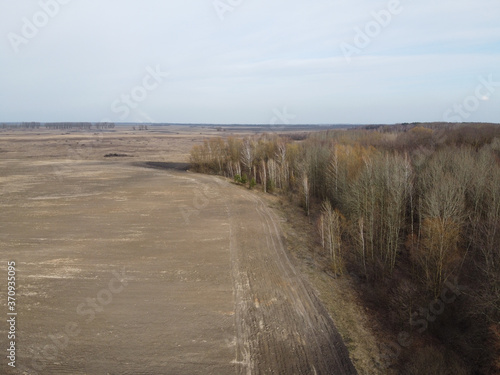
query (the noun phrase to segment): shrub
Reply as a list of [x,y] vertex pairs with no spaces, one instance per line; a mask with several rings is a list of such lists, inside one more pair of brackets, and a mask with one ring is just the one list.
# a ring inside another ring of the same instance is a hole
[[275,185],[274,181],[269,178],[268,177],[266,185],[267,187],[267,192],[269,193],[273,193],[275,189]]
[[412,354],[409,362],[405,367],[405,374],[412,375],[427,375],[431,374],[436,375],[466,375],[467,371],[463,368],[459,358],[450,352],[443,353],[439,348],[428,346]]
[[251,189],[252,189],[256,186],[256,182],[255,178],[253,178],[250,180],[249,187]]

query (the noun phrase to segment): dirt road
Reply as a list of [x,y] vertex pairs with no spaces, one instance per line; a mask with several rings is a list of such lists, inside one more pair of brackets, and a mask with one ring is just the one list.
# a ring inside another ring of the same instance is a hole
[[231,228],[230,239],[231,245],[233,277],[235,286],[236,322],[238,329],[238,344],[237,351],[240,374],[355,374],[354,369],[350,363],[347,351],[330,318],[310,288],[298,274],[289,259],[282,242],[280,229],[276,217],[260,198],[245,191],[232,191],[231,198],[226,201]]
[[[126,161],[36,161],[2,160],[0,179],[0,280],[7,280],[6,261],[15,261],[17,270],[17,295],[16,370],[10,369],[4,355],[0,361],[0,374],[215,374],[355,374],[347,352],[331,320],[308,284],[296,271],[283,245],[279,223],[272,211],[256,194],[215,177],[170,170],[153,169]],[[0,325],[0,346],[7,349],[7,326],[5,322]],[[2,315],[6,314],[6,281],[0,287]]]

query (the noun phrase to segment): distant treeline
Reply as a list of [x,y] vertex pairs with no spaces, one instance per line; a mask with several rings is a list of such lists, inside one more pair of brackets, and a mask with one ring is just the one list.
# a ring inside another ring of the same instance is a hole
[[[401,331],[410,332],[416,346],[405,353],[401,344],[396,341],[387,364],[393,361],[399,370],[406,374],[441,373],[436,369],[443,368],[452,373],[499,373],[500,366],[500,126],[487,124],[445,125],[432,124],[424,125],[408,124],[391,127],[381,126],[369,129],[332,130],[310,134],[304,141],[294,141],[288,137],[272,134],[243,138],[213,138],[192,149],[191,165],[196,171],[224,175],[251,186],[260,185],[264,192],[279,192],[300,203],[316,225],[315,236],[329,258],[332,272],[337,275],[356,275],[366,303],[378,310],[383,317],[381,324],[396,334]],[[450,291],[450,286],[457,283],[463,287]]]
[[111,129],[115,128],[115,123],[94,123],[96,124],[86,122],[56,123],[45,123],[43,124],[39,122],[25,122],[18,124],[0,124],[0,129],[42,129],[57,130],[76,129],[81,130],[102,129]]

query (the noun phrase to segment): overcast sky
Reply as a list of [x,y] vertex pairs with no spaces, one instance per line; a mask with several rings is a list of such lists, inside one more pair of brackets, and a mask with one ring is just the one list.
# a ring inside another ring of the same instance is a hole
[[35,121],[87,121],[197,123],[390,123],[424,121],[477,121],[500,122],[500,1],[496,0],[220,0],[56,0],[26,1],[0,0],[0,122]]

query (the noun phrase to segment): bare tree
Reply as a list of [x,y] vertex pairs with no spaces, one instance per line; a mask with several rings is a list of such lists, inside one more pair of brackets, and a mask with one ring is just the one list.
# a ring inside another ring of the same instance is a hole
[[465,219],[465,186],[458,181],[456,177],[460,173],[450,173],[451,166],[459,168],[458,160],[453,160],[453,154],[446,152],[442,152],[432,158],[426,169],[422,172],[421,181],[421,207],[422,227],[421,231],[422,237],[420,249],[417,261],[421,264],[427,283],[437,298],[445,281],[454,273],[458,272],[462,258],[459,253],[458,245]]
[[302,189],[304,196],[304,200],[306,215],[309,216],[310,212],[310,190],[308,178],[306,173],[303,174],[302,183]]
[[277,167],[276,163],[274,159],[269,159],[267,164],[270,186],[268,186],[268,189],[273,189],[277,184]]
[[470,189],[467,195],[471,211],[468,216],[470,239],[470,245],[475,255],[475,265],[480,272],[481,278],[481,287],[474,291],[478,305],[486,318],[494,322],[500,320],[500,167],[495,158],[493,145],[479,152],[473,165]]
[[266,192],[267,192],[267,176],[266,169],[267,169],[265,160],[262,160],[261,163],[261,172],[260,170],[261,176],[261,182],[263,186],[263,191]]
[[254,143],[251,139],[247,138],[246,137],[242,144],[241,155],[241,162],[248,172],[248,176],[250,176],[252,172],[252,169],[255,157],[255,147]]
[[321,214],[318,220],[317,225],[318,231],[320,235],[321,245],[324,250],[325,248],[325,226],[324,213],[321,213]]
[[326,245],[329,251],[332,263],[332,267],[335,273],[341,275],[344,271],[344,261],[341,246],[341,216],[338,211],[333,209],[329,201],[327,200],[322,203],[322,216],[321,220],[325,236],[326,240]]
[[286,155],[287,155],[286,150],[287,150],[285,141],[281,139],[278,139],[277,146],[277,150],[275,154],[275,158],[277,165],[278,169],[277,178],[277,183],[279,188],[283,189],[288,181],[288,165]]

